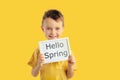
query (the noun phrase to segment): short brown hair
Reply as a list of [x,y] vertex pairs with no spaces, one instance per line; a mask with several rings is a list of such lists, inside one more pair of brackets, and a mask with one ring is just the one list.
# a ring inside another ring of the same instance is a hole
[[61,12],[57,10],[53,9],[51,10],[46,11],[43,17],[42,21],[42,25],[43,25],[43,21],[47,18],[51,18],[56,21],[59,19],[63,22],[63,27],[64,25],[64,18]]

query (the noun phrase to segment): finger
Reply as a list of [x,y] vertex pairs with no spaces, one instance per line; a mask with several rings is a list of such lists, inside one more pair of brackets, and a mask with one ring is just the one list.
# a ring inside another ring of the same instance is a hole
[[41,60],[45,60],[45,58],[41,58]]
[[44,55],[42,54],[39,56],[44,57]]

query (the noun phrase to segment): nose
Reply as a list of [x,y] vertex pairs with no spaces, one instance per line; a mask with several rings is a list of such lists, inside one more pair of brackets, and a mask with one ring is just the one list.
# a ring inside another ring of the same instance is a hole
[[52,29],[51,33],[53,36],[56,32],[54,29]]

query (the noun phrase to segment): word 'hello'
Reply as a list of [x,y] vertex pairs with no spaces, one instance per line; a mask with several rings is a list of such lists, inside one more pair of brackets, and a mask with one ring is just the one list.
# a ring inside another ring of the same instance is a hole
[[46,49],[53,49],[57,48],[61,48],[65,45],[62,43],[56,42],[53,44],[48,43],[50,44],[46,44]]

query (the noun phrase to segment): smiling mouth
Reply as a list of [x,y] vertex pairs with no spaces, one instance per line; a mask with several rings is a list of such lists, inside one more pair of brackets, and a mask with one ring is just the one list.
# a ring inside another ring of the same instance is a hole
[[57,36],[48,36],[51,38],[57,38]]

